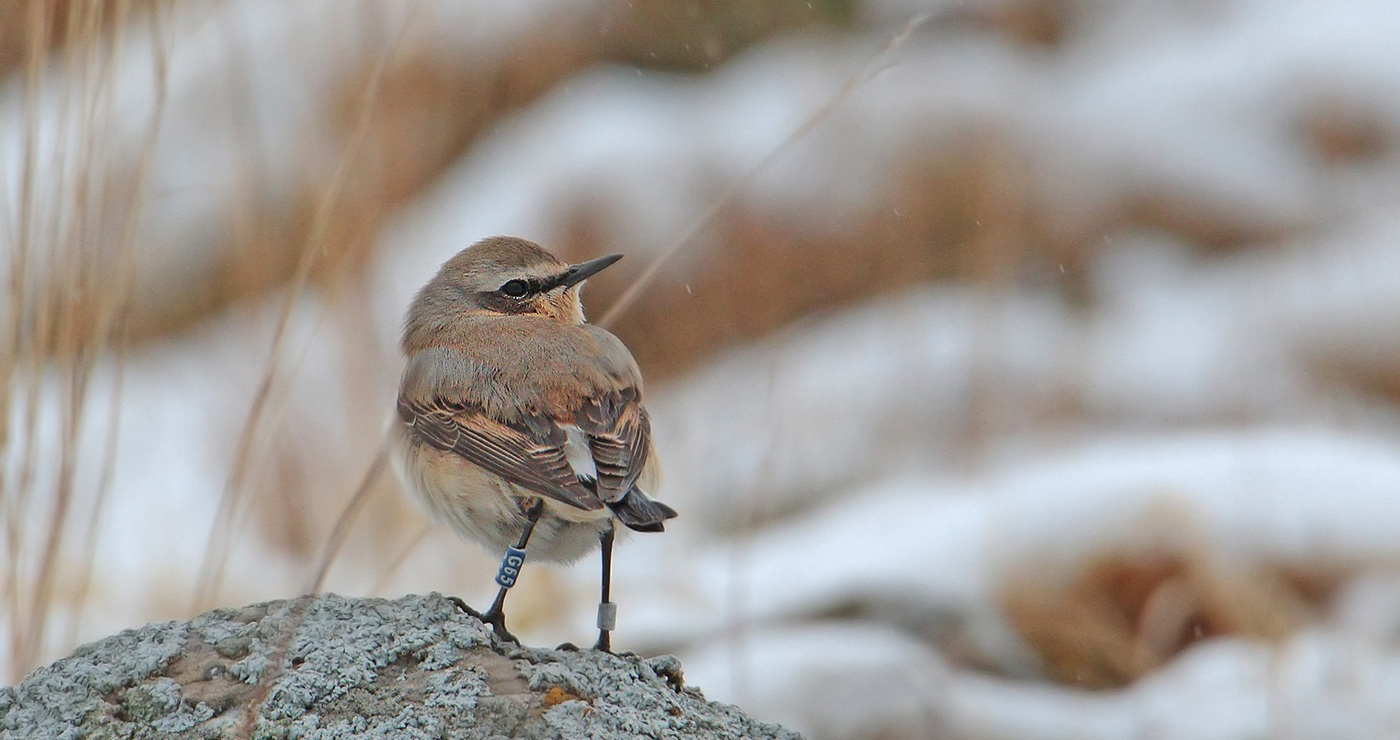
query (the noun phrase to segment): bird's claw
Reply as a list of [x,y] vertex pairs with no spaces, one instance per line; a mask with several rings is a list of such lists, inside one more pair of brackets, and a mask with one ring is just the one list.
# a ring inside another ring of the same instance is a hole
[[484,624],[491,626],[494,633],[501,639],[519,645],[519,640],[505,628],[505,617],[503,611],[490,609],[483,613],[476,610],[468,605],[459,597],[451,596],[447,598],[463,612],[475,618]]

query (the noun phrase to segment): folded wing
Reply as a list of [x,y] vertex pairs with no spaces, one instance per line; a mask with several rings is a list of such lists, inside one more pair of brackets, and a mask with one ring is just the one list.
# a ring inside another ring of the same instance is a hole
[[596,493],[604,502],[619,502],[633,488],[647,461],[650,447],[650,423],[648,414],[638,401],[636,389],[625,388],[617,392],[600,395],[585,402],[575,415],[574,422],[589,437],[589,445],[597,472]]
[[577,477],[565,454],[566,434],[554,421],[545,417],[527,417],[516,423],[504,423],[488,417],[480,407],[436,399],[428,401],[412,401],[400,396],[398,403],[399,417],[421,441],[437,449],[453,452],[476,465],[522,487],[583,510],[598,510],[605,503]]

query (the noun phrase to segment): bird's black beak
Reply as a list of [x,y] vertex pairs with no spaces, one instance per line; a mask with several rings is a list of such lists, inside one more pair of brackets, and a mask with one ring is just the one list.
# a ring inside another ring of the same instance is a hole
[[580,283],[613,264],[622,258],[622,254],[613,254],[570,266],[559,284],[566,288],[571,287]]

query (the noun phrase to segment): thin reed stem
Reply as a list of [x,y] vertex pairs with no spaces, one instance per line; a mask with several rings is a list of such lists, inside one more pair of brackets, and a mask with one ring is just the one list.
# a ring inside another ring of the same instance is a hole
[[278,379],[287,331],[294,310],[309,281],[316,257],[320,252],[356,154],[363,149],[376,99],[379,95],[384,71],[395,49],[399,46],[405,26],[387,50],[379,56],[362,90],[355,126],[333,173],[318,199],[311,228],[303,248],[293,277],[288,286],[274,332],[268,361],[238,442],[229,481],[224,490],[197,578],[192,608],[196,613],[204,610],[216,599],[221,588],[230,549],[248,478],[252,471],[252,454],[258,435],[263,432],[275,383]]

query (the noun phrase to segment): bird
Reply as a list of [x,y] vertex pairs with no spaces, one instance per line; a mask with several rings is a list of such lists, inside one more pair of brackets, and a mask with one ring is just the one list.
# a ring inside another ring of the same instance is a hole
[[639,367],[623,342],[601,327],[587,323],[579,293],[586,280],[621,259],[617,253],[576,264],[565,263],[535,243],[517,237],[497,236],[480,240],[448,259],[411,301],[400,342],[406,361],[397,399],[397,438],[393,458],[398,477],[432,518],[503,558],[497,573],[498,596],[484,613],[454,599],[459,607],[489,625],[498,636],[519,643],[505,626],[504,602],[526,558],[570,564],[599,547],[602,570],[596,649],[610,651],[617,606],[610,601],[612,554],[617,522],[632,531],[660,532],[677,511],[652,497],[660,479]]

